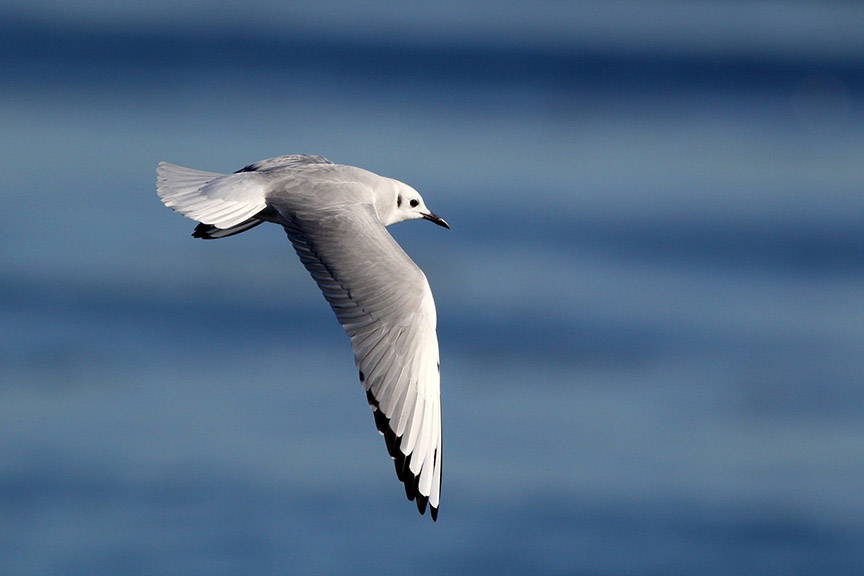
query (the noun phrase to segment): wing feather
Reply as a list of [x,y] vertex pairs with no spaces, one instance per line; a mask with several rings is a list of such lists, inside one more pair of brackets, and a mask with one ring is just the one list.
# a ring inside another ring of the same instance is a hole
[[317,211],[301,212],[280,208],[279,202],[271,200],[271,204],[279,213],[279,219],[301,260],[317,283],[351,340],[356,364],[379,430],[384,435],[399,478],[405,485],[407,497],[417,501],[418,509],[424,512],[428,503],[435,519],[439,505],[441,474],[440,377],[434,301],[425,275],[403,251],[379,221],[372,205],[351,208],[331,207]]
[[164,204],[185,216],[220,229],[232,228],[250,219],[266,207],[265,188],[260,178],[246,173],[226,175],[192,169],[163,162],[157,166],[157,192]]

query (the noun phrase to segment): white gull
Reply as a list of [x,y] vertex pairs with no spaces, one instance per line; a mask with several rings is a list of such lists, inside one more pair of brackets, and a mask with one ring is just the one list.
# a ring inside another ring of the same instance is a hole
[[237,234],[267,221],[282,225],[300,258],[317,283],[350,338],[360,378],[379,431],[383,434],[399,480],[404,483],[408,500],[415,500],[422,515],[428,503],[433,521],[437,519],[441,483],[442,447],[439,352],[436,331],[436,309],[426,276],[384,228],[400,221],[422,218],[448,228],[444,220],[427,209],[419,193],[410,186],[356,167],[335,164],[319,156],[291,155],[259,161],[229,175],[196,170],[162,162],[157,169],[157,193],[165,205],[199,223],[192,236],[211,240]]

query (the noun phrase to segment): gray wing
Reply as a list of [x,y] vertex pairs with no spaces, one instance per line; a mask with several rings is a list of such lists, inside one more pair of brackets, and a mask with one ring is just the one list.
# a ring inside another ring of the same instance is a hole
[[267,159],[250,164],[235,172],[236,173],[271,170],[283,168],[295,167],[313,164],[334,164],[323,156],[294,154],[296,155],[285,155]]
[[380,222],[371,205],[356,205],[350,208],[296,212],[280,211],[279,219],[301,260],[316,281],[351,340],[360,379],[375,417],[377,428],[384,435],[389,453],[394,458],[397,475],[404,484],[409,500],[416,500],[421,513],[430,505],[432,518],[437,519],[440,493],[442,452],[439,355],[434,301],[425,275],[405,253]]

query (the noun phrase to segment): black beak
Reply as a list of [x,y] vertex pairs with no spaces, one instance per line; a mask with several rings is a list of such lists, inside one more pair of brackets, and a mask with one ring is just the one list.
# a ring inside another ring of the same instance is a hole
[[429,213],[423,213],[422,218],[430,221],[440,226],[450,229],[449,224],[443,219],[437,215],[431,212]]

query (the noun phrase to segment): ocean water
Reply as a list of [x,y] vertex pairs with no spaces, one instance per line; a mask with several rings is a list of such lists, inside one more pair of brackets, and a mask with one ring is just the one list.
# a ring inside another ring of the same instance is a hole
[[[502,19],[472,40],[443,41],[434,27],[413,41],[372,20],[366,34],[337,18],[330,35],[318,16],[312,29],[201,25],[59,20],[39,13],[4,12],[0,36],[0,113],[5,213],[0,242],[0,574],[362,574],[392,571],[509,574],[860,574],[864,568],[864,386],[864,54],[855,43],[796,45],[784,31],[799,27],[831,37],[860,14],[810,6],[815,17],[769,7],[759,14],[777,25],[765,36],[721,36],[708,24],[722,5],[705,3],[706,46],[693,31],[664,45],[604,43],[601,33],[571,45],[551,22],[536,15],[525,24],[535,40],[499,35]],[[413,222],[390,229],[428,276],[438,306],[445,430],[444,484],[439,520],[434,524],[405,500],[358,383],[347,339],[283,235],[274,225],[214,243],[191,239],[193,224],[163,207],[155,194],[155,166],[161,159],[221,173],[285,153],[314,153],[407,181],[453,226],[450,231]],[[588,11],[610,28],[622,14]]]

